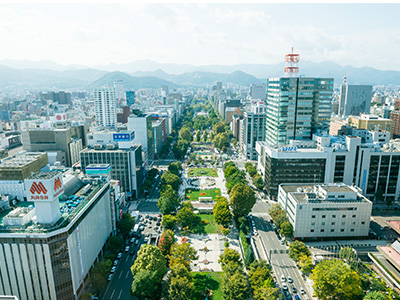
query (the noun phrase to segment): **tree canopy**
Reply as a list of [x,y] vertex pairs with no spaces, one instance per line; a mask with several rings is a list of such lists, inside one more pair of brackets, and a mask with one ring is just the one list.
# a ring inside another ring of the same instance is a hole
[[303,242],[297,240],[290,243],[289,248],[289,257],[296,261],[296,262],[299,261],[300,257],[305,255],[306,256],[311,256],[311,252]]
[[156,246],[151,245],[143,244],[140,249],[138,253],[137,257],[134,263],[131,268],[132,273],[134,277],[142,270],[146,270],[157,273],[155,278],[159,281],[161,281],[163,277],[167,272],[166,259],[159,248]]
[[122,217],[118,225],[118,227],[120,232],[123,236],[127,236],[133,228],[135,224],[134,216],[133,218],[130,213],[126,213],[122,214]]
[[162,253],[166,258],[170,253],[170,251],[172,246],[175,242],[175,236],[173,231],[171,230],[167,230],[163,232],[159,240],[158,245]]
[[170,185],[174,190],[178,190],[180,181],[179,177],[169,171],[166,171],[161,177],[161,184],[165,186],[168,185]]
[[180,204],[180,199],[176,194],[175,190],[173,189],[171,185],[166,185],[162,191],[161,192],[161,196],[158,201],[157,206],[159,207],[162,214],[168,214],[175,213]]
[[232,215],[230,211],[229,206],[228,200],[224,197],[220,197],[222,198],[218,198],[214,206],[213,211],[214,219],[216,223],[222,225],[223,227],[227,227],[230,223],[232,219]]
[[248,186],[242,183],[238,183],[240,184],[235,185],[230,192],[230,205],[233,211],[233,215],[237,218],[248,215],[251,210],[256,202],[254,191]]

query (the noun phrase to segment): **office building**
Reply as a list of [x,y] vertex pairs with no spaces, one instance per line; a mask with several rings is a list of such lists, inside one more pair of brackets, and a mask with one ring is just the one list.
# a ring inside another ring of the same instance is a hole
[[60,201],[59,198],[64,191],[62,176],[54,172],[49,173],[39,173],[26,180],[27,190],[27,198],[34,203],[35,207],[18,207],[0,219],[0,294],[14,295],[23,300],[38,299],[61,300],[76,300],[81,299],[89,272],[99,255],[112,230],[110,203],[110,184],[106,180],[87,182],[85,186],[74,191],[72,196],[74,200]]
[[59,104],[70,104],[72,103],[71,98],[71,93],[66,92],[62,91],[58,91],[60,92],[50,92],[42,94],[41,95],[41,99],[48,100],[53,100],[51,101],[56,102]]
[[[163,130],[163,124],[161,120],[155,120],[157,121],[152,121],[152,125],[154,141],[154,156],[158,158],[160,154],[160,152],[163,146],[164,142],[163,135],[164,135]],[[165,123],[165,119],[163,119],[164,121]]]
[[312,78],[304,77],[296,78],[283,77],[279,78],[269,78],[267,81],[267,90],[266,109],[267,113],[266,126],[266,140],[269,145],[282,145],[286,144],[291,140],[311,140],[313,132],[320,130],[329,130],[329,125],[331,114],[331,105],[333,89],[333,78]]
[[96,114],[96,121],[99,126],[115,128],[117,121],[116,102],[116,98],[115,91],[114,87],[104,86],[103,87],[94,89],[94,94]]
[[250,87],[249,94],[250,98],[256,100],[260,100],[264,101],[266,98],[266,84],[251,84]]
[[141,145],[143,150],[144,156],[143,160],[146,168],[149,168],[152,163],[154,159],[154,141],[152,125],[151,116],[150,114],[142,114],[138,115],[130,115],[128,119],[128,131],[135,131],[135,137],[134,142]]
[[357,129],[377,130],[381,130],[386,131],[392,133],[392,127],[393,121],[390,119],[382,118],[375,115],[366,114],[362,114],[359,116],[349,116],[348,119],[348,125],[353,127]]
[[353,115],[357,116],[361,114],[369,114],[372,97],[372,85],[352,85],[344,84],[340,86],[339,107],[339,115],[346,116]]
[[126,94],[127,105],[130,106],[135,104],[135,92],[133,91],[127,91]]
[[370,220],[372,209],[372,202],[362,195],[359,188],[341,183],[339,184],[330,183],[328,184],[281,184],[279,187],[278,202],[285,211],[290,223],[293,225],[293,237],[296,239],[325,238],[366,237],[369,233]]
[[398,200],[400,192],[400,181],[398,180],[400,167],[400,146],[394,142],[389,142],[390,136],[387,132],[362,130],[354,130],[352,136],[331,136],[324,134],[313,134],[313,141],[291,141],[288,145],[280,146],[271,146],[264,142],[256,142],[256,149],[259,155],[257,169],[262,175],[267,192],[272,199],[276,199],[279,184],[288,183],[306,184],[311,183],[344,183],[348,185],[355,185],[362,189],[362,194],[373,200],[380,189],[383,194],[383,199],[375,199],[380,200],[389,199]]
[[63,165],[69,167],[79,161],[79,153],[87,144],[87,134],[90,126],[86,125],[81,125],[70,127],[63,129],[33,129],[22,131],[22,139],[23,149],[27,151],[38,152],[46,151],[49,157],[49,162],[52,166],[57,161]]
[[240,151],[245,158],[249,160],[257,160],[256,143],[258,141],[265,141],[266,123],[266,117],[265,106],[263,102],[259,102],[252,105],[249,112],[244,112],[243,120],[241,120],[239,141]]
[[128,199],[131,200],[137,197],[144,178],[144,173],[142,159],[142,151],[140,145],[134,145],[129,148],[122,149],[114,146],[113,144],[108,144],[104,146],[100,144],[95,144],[93,148],[89,147],[80,152],[81,170],[86,170],[87,166],[94,164],[111,164],[111,179],[119,181],[122,192],[125,192]]
[[[123,106],[122,111],[123,112],[117,112],[117,122],[119,123],[123,123],[123,124],[127,123],[128,117],[129,117],[131,113],[130,108],[130,106]],[[121,110],[120,108],[117,110]]]
[[400,137],[400,110],[393,110],[395,111],[391,111],[390,115],[390,119],[393,121],[392,126],[393,126],[392,129],[393,137],[396,138]]

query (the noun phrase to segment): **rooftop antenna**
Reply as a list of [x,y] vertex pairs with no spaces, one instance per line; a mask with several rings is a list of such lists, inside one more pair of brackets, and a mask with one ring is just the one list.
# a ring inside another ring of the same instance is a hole
[[299,67],[296,65],[298,64],[300,59],[300,55],[298,54],[294,54],[293,51],[294,48],[292,46],[291,51],[291,53],[285,55],[285,60],[286,66],[284,69],[285,75],[289,76],[290,77],[296,77],[299,71]]
[[345,74],[343,78],[343,85],[347,85],[347,74]]

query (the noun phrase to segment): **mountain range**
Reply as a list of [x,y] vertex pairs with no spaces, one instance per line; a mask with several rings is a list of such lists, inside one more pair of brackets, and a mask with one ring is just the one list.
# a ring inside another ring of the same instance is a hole
[[[61,65],[51,61],[40,61],[0,60],[0,88],[14,89],[19,88],[42,89],[89,89],[106,84],[111,85],[116,80],[124,80],[126,89],[153,88],[158,88],[164,85],[174,88],[182,86],[206,87],[213,85],[218,81],[245,86],[255,83],[266,82],[266,78],[283,76],[284,63],[272,64],[253,64],[196,66],[187,64],[158,63],[150,60],[140,60],[125,64],[112,64],[93,68],[77,65]],[[301,61],[299,76],[322,77],[334,78],[336,86],[342,83],[345,74],[349,84],[400,85],[400,71],[387,71],[379,70],[369,67],[362,67],[342,66],[336,63],[328,61],[317,63],[309,61]]]

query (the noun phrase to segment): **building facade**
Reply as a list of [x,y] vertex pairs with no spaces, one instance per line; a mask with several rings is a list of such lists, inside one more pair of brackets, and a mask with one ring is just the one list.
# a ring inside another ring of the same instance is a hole
[[378,130],[381,130],[386,131],[392,133],[392,127],[393,121],[390,119],[382,118],[375,115],[366,114],[362,114],[359,116],[352,116],[348,117],[348,125],[353,127],[357,129]]
[[349,186],[344,184],[331,184],[281,184],[279,187],[278,202],[285,211],[290,223],[293,225],[293,237],[297,239],[324,238],[365,237],[369,234],[370,219],[372,211],[372,202],[362,195],[359,189],[353,186]]
[[151,119],[151,115],[147,114],[143,114],[139,115],[130,115],[128,119],[128,131],[135,131],[135,137],[134,142],[141,145],[144,154],[144,158],[143,160],[146,168],[148,168],[152,163],[154,159],[154,141],[152,123]]
[[99,126],[115,128],[117,123],[116,100],[116,96],[114,87],[104,86],[103,87],[94,89],[94,94],[96,114],[96,121]]
[[282,77],[280,78],[269,78],[267,82],[267,88],[266,109],[267,113],[266,126],[266,140],[268,144],[275,145],[282,145],[286,144],[291,140],[310,140],[312,137],[312,133],[318,130],[329,130],[329,125],[331,113],[331,105],[333,89],[333,78],[310,78],[304,77],[290,78]]
[[353,115],[357,116],[361,114],[369,114],[372,97],[372,85],[352,85],[344,84],[340,86],[339,107],[339,115],[346,116]]
[[249,95],[251,98],[252,99],[257,100],[255,99],[264,101],[266,97],[266,84],[251,84],[250,86]]

